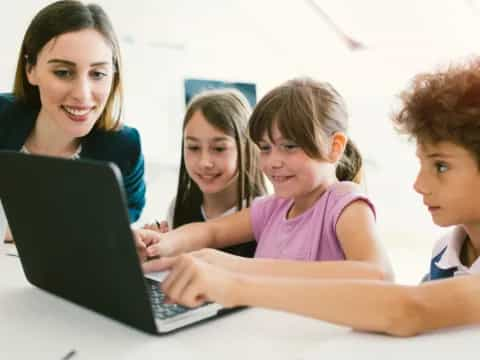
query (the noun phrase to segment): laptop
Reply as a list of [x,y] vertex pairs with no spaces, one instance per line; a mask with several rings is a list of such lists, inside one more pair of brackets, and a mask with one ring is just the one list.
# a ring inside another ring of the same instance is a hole
[[165,304],[158,282],[145,277],[138,258],[130,225],[120,170],[113,163],[85,160],[72,160],[25,154],[16,152],[0,151],[0,195],[17,248],[21,263],[27,280],[39,288],[111,318],[149,333],[158,334],[166,333],[232,311],[213,302],[191,309],[175,304]]

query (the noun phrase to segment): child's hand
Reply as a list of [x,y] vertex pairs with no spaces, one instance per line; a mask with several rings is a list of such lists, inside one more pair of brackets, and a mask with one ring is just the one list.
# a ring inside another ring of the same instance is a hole
[[212,265],[190,253],[181,255],[176,257],[166,257],[144,263],[143,268],[144,272],[161,271],[170,270],[170,273],[161,285],[162,291],[167,295],[170,302],[181,304],[190,307],[197,307],[208,301],[211,301],[219,303],[226,307],[236,306],[233,300],[233,293],[231,290],[236,279],[236,274],[216,266]]
[[161,233],[165,233],[169,231],[169,229],[168,222],[164,220],[159,222],[157,220],[152,223],[145,224],[142,228],[154,231]]
[[133,230],[133,234],[136,248],[138,256],[141,262],[147,261],[149,257],[148,251],[148,247],[154,245],[160,241],[159,237],[160,235],[156,232],[149,230],[141,229]]

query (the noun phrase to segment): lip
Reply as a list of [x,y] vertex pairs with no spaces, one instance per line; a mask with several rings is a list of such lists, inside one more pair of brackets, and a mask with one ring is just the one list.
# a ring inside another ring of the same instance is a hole
[[216,173],[214,174],[201,174],[197,173],[196,175],[200,180],[205,181],[212,181],[216,179],[216,178],[220,176],[221,175]]
[[83,122],[87,120],[88,120],[90,113],[95,110],[95,106],[78,106],[62,105],[61,107],[62,111],[66,114],[68,118],[75,122]]
[[288,181],[295,176],[291,175],[270,175],[270,180],[275,183],[283,183]]
[[441,207],[435,206],[428,206],[427,204],[428,211],[431,212],[435,212],[441,209],[439,208]]

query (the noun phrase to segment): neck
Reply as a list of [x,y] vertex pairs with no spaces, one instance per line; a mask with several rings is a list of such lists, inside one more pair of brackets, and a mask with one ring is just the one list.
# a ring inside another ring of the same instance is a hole
[[335,179],[330,179],[324,182],[309,193],[294,198],[294,203],[288,213],[287,218],[293,218],[302,214],[313,206],[317,201],[323,195],[327,188],[339,181]]
[[68,137],[57,128],[51,125],[48,121],[44,121],[42,112],[40,112],[33,130],[29,135],[25,142],[25,145],[29,152],[34,154],[55,156],[62,157],[71,157],[78,149],[80,143],[79,139]]
[[468,235],[470,243],[472,247],[472,249],[475,253],[476,258],[480,255],[480,224],[471,224],[467,225],[463,225],[464,229]]
[[208,219],[216,218],[220,216],[233,207],[237,205],[237,182],[235,181],[223,190],[217,193],[211,194],[203,194],[203,205],[205,213]]

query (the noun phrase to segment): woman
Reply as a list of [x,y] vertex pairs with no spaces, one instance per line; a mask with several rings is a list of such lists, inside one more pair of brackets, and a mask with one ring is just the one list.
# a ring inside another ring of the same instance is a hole
[[120,56],[118,42],[108,17],[99,5],[85,5],[78,1],[58,1],[42,9],[31,22],[24,37],[17,66],[13,94],[0,94],[0,150],[16,150],[28,153],[62,157],[74,159],[83,158],[113,162],[120,168],[127,197],[129,214],[132,222],[138,219],[145,203],[144,163],[138,130],[120,124],[122,105],[122,81]]

